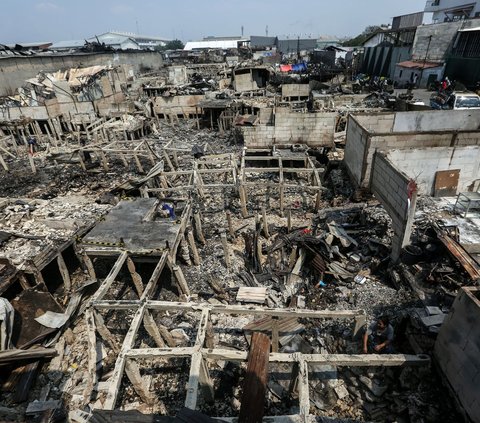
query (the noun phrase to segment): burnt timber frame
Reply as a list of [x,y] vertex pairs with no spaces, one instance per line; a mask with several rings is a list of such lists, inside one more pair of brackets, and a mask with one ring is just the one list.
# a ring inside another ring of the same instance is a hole
[[[209,330],[212,326],[211,315],[230,315],[271,316],[273,320],[280,317],[292,317],[318,319],[355,319],[354,335],[365,325],[366,317],[365,312],[360,310],[342,311],[264,308],[260,307],[232,306],[189,303],[179,303],[149,300],[148,297],[157,283],[159,274],[158,269],[167,262],[165,255],[158,265],[140,301],[105,301],[99,296],[92,301],[92,309],[101,310],[122,310],[135,311],[134,317],[119,353],[113,374],[109,381],[109,389],[102,409],[114,410],[116,406],[121,382],[126,368],[132,363],[139,369],[144,360],[159,360],[169,358],[190,358],[191,362],[185,402],[185,407],[196,410],[200,391],[205,395],[213,396],[213,387],[208,368],[208,360],[221,360],[246,362],[248,358],[248,351],[229,350],[216,348],[210,343],[210,349],[206,344]],[[429,356],[396,354],[392,355],[370,355],[279,353],[269,353],[269,363],[296,363],[299,369],[298,386],[300,414],[288,417],[304,421],[314,417],[310,415],[309,376],[309,365],[318,364],[341,366],[388,366],[421,365],[430,364]],[[134,342],[142,322],[151,311],[187,311],[201,313],[198,323],[195,343],[192,347],[180,348],[133,348]],[[89,357],[93,357],[90,361],[90,373],[95,375],[95,330],[90,324],[89,328],[90,350]],[[288,418],[287,416],[272,417],[277,421]],[[148,388],[143,386],[143,390],[148,392]]]

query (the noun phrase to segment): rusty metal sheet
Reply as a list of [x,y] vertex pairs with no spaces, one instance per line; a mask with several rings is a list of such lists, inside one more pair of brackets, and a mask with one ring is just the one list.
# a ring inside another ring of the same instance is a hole
[[36,321],[35,318],[39,317],[48,311],[63,313],[63,308],[58,304],[50,293],[37,291],[32,289],[24,291],[17,297],[11,303],[15,310],[14,330],[13,331],[12,341],[17,348],[25,348],[37,342],[56,330],[57,329],[46,328]]
[[465,270],[469,275],[472,280],[476,281],[480,281],[480,267],[477,263],[462,246],[440,229],[437,229],[437,237],[446,247],[455,259],[457,259]]
[[[295,335],[305,331],[305,326],[298,322],[298,317],[286,317],[278,319],[279,341],[282,347],[292,340]],[[250,336],[255,332],[260,332],[268,334],[271,334],[272,328],[272,318],[270,317],[260,319],[256,320],[244,326],[243,329],[248,342],[250,342]]]
[[453,197],[457,195],[458,184],[460,175],[460,169],[455,170],[437,171],[436,173],[434,187],[434,197]]

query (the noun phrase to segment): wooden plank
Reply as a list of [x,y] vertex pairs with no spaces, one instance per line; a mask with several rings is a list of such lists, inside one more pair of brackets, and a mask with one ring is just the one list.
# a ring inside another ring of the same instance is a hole
[[195,303],[186,303],[176,302],[158,301],[150,300],[147,303],[149,309],[162,310],[184,310],[197,311],[200,309],[207,309],[214,313],[231,314],[254,315],[307,318],[319,319],[322,318],[345,319],[354,318],[357,316],[366,314],[363,310],[319,310],[297,309],[281,309],[264,307],[239,305],[203,305],[200,307]]
[[224,250],[224,254],[225,264],[227,269],[230,269],[231,264],[229,248],[228,249],[228,244],[227,237],[225,232],[223,232],[221,233],[221,237],[222,245]]
[[110,287],[121,270],[123,265],[127,259],[128,255],[126,251],[123,251],[120,255],[114,265],[110,272],[101,285],[93,297],[91,301],[92,303],[103,298],[106,293]]
[[194,264],[197,266],[201,264],[200,256],[197,248],[195,242],[192,228],[190,227],[186,229],[187,235],[187,239],[192,253],[193,259]]
[[303,360],[301,354],[297,353],[295,354],[298,358],[298,368],[299,372],[298,374],[297,385],[299,400],[300,415],[309,415],[310,407],[309,389],[308,372],[308,367],[306,361]]
[[270,235],[268,228],[268,223],[267,219],[266,210],[264,206],[262,209],[262,218],[263,230],[264,234],[267,239],[271,236]]
[[167,260],[168,265],[175,277],[179,288],[180,293],[182,293],[188,296],[190,295],[190,291],[188,285],[181,269],[178,265],[174,264],[170,256],[169,256]]
[[203,231],[200,213],[199,214],[198,210],[194,210],[193,214],[194,222],[194,227],[198,241],[204,245],[206,244],[206,241],[204,236]]
[[4,364],[21,360],[29,360],[37,358],[47,358],[56,356],[58,354],[54,348],[33,348],[26,350],[8,350],[0,352],[0,364]]
[[246,302],[253,303],[264,304],[266,299],[267,293],[267,287],[240,287],[237,294],[236,299],[237,302]]
[[128,270],[130,274],[139,298],[142,298],[144,288],[143,286],[143,282],[141,277],[136,271],[135,263],[133,261],[130,257],[127,257],[126,261]]
[[165,343],[155,322],[148,310],[145,310],[144,319],[144,326],[149,335],[150,335],[155,342],[159,348],[165,348]]
[[185,407],[194,410],[196,409],[198,398],[199,382],[201,362],[203,358],[201,352],[195,352],[192,357],[190,369],[189,380],[187,386],[187,393],[185,403]]
[[255,333],[252,338],[252,343],[248,357],[248,361],[246,374],[244,382],[239,417],[239,423],[261,423],[263,418],[268,377],[270,342],[269,337],[261,333]]
[[142,305],[137,311],[133,319],[123,343],[122,348],[117,358],[113,374],[109,380],[109,389],[104,404],[104,409],[114,409],[119,391],[124,369],[126,364],[125,353],[130,350],[133,346],[135,338],[143,318],[144,311],[146,306]]
[[141,300],[149,299],[154,292],[159,280],[162,273],[167,262],[168,257],[169,255],[167,250],[162,255],[157,264],[144,290]]
[[279,349],[279,320],[277,316],[273,316],[272,318],[271,316],[272,334],[272,352],[278,353]]
[[97,363],[96,333],[96,329],[93,310],[92,308],[88,308],[85,313],[85,318],[87,334],[88,350],[88,371],[86,375],[87,379],[83,393],[83,405],[87,405],[90,401],[92,396],[92,392],[96,385],[98,380],[96,367]]
[[71,289],[71,280],[69,272],[61,252],[60,251],[57,257],[57,261],[58,267],[64,283],[64,288],[65,292],[69,292]]

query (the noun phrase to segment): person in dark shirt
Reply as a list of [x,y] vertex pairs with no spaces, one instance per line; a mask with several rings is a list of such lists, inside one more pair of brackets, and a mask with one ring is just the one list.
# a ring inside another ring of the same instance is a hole
[[363,353],[375,353],[379,354],[384,353],[392,353],[393,351],[392,343],[394,338],[394,330],[387,317],[383,316],[379,318],[366,329],[363,339]]

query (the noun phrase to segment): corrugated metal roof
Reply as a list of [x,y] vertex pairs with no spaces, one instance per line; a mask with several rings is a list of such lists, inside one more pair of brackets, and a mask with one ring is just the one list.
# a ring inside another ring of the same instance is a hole
[[65,49],[72,48],[80,48],[84,46],[86,41],[82,40],[69,40],[67,41],[61,41],[54,43],[50,46],[50,49],[60,49],[67,48]]

